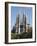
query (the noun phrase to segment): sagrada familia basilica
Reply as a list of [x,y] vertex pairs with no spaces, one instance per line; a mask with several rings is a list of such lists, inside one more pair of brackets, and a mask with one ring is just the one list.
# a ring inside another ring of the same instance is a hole
[[27,28],[28,29],[29,22],[28,24],[29,20],[28,22],[28,16],[27,16],[23,14],[24,15],[17,14],[16,19],[16,33],[27,32],[28,32]]

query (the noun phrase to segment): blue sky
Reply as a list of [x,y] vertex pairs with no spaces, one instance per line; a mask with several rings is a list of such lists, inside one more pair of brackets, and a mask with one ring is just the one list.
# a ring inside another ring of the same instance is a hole
[[[11,6],[11,27],[12,29],[16,22],[16,17],[17,13],[19,13],[23,14],[23,13],[28,16],[30,26],[31,24],[32,26],[32,7],[21,7]],[[21,14],[21,16],[22,16],[22,15]]]

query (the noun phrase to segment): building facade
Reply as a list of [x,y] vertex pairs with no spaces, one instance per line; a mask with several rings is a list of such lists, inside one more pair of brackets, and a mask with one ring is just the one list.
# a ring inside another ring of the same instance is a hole
[[27,27],[26,29],[27,25],[28,21],[27,22],[27,17],[23,14],[24,15],[17,14],[16,19],[16,33],[20,33],[18,34],[25,32],[27,32]]

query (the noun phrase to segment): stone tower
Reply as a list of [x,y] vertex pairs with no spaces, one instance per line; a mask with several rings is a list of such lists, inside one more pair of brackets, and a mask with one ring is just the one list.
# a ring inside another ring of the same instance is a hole
[[22,32],[26,32],[26,16],[24,14],[20,16],[21,15],[17,14],[16,19],[16,33],[20,33],[19,34]]
[[19,14],[17,14],[16,19],[16,33],[20,32],[19,31]]

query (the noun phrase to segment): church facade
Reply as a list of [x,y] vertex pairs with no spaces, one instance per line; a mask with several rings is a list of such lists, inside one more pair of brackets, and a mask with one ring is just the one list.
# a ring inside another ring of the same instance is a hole
[[[16,17],[16,33],[17,33],[21,34],[19,33],[27,32],[28,24],[27,26],[28,21],[28,17],[23,14],[23,15],[18,14]],[[27,27],[27,28],[26,29],[26,27]]]

